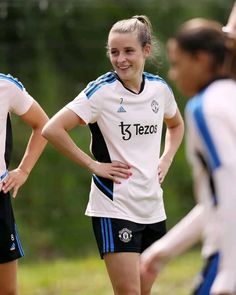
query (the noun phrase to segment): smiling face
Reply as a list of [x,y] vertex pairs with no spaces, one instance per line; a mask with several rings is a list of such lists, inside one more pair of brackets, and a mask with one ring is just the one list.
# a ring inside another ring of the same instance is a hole
[[126,33],[110,32],[108,39],[108,53],[110,61],[114,69],[122,81],[123,81],[124,85],[134,91],[139,91],[142,80],[142,75],[144,68],[146,58],[150,55],[150,45],[148,44],[142,47],[136,33]]

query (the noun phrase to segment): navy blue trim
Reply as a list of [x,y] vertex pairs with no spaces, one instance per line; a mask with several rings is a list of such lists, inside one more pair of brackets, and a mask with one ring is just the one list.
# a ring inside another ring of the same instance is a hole
[[7,75],[0,73],[0,79],[9,81],[13,83],[19,88],[22,90],[24,89],[24,88],[23,84],[19,81],[17,80],[19,79],[15,78],[9,74]]
[[103,218],[100,218],[101,233],[102,235],[102,242],[103,244],[102,251],[104,254],[106,249],[105,246],[105,236],[103,222]]
[[12,153],[13,145],[13,140],[12,129],[10,116],[9,112],[7,116],[6,133],[5,151],[4,156],[7,169],[8,168],[10,163]]
[[164,84],[168,87],[172,94],[173,94],[173,92],[171,88],[168,84],[164,79],[157,75],[154,75],[150,73],[146,72],[143,73],[143,74],[146,79],[150,81],[158,81]]
[[20,241],[18,231],[15,223],[15,235],[17,244],[21,257],[25,256],[24,255],[24,252]]
[[196,295],[205,295],[210,294],[210,291],[217,274],[219,262],[219,253],[216,253],[214,254],[208,258],[207,263],[202,272],[203,281],[201,283],[197,288],[193,294]]
[[[111,180],[100,177],[94,174],[93,175],[92,174],[93,180],[95,184],[98,188],[101,191],[108,197],[112,200],[113,200],[113,182]],[[107,184],[112,184],[112,190],[107,186],[106,186],[104,182],[107,182]]]
[[[92,136],[91,149],[94,156],[96,160],[102,163],[111,163],[111,160],[107,146],[102,133],[97,123],[93,123],[95,124],[89,124],[89,126]],[[100,190],[108,197],[112,200],[113,200],[113,190],[114,184],[112,180],[94,175],[93,174],[93,178],[94,182],[98,188]]]
[[111,220],[112,219],[108,218],[108,224],[109,232],[110,246],[110,251],[113,252],[114,252],[114,241],[113,236],[112,225]]
[[114,83],[112,82],[116,81],[116,76],[111,72],[108,73],[103,75],[96,80],[92,82],[90,82],[84,91],[87,97],[89,98],[99,89],[104,85]]
[[6,171],[0,176],[0,182],[4,180],[8,174],[8,170],[4,170]]
[[100,223],[102,236],[102,252],[105,253],[113,253],[114,251],[114,244],[112,228],[111,219],[109,218],[105,218],[101,217],[100,219]]
[[209,129],[206,122],[205,115],[203,109],[203,100],[205,90],[191,100],[188,104],[188,107],[193,114],[193,117],[198,128],[200,134],[202,138],[208,153],[210,162],[211,169],[214,170],[221,166],[221,163],[220,158],[217,151]]
[[207,172],[209,180],[209,185],[211,192],[211,197],[213,201],[213,205],[217,207],[218,201],[216,194],[216,191],[215,184],[213,176],[212,171],[207,163],[206,159],[204,157],[201,153],[197,151],[196,154],[197,157],[201,163],[204,168]]

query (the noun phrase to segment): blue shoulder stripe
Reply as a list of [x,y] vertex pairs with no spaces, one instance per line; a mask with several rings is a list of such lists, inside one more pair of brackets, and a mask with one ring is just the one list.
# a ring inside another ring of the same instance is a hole
[[166,83],[160,76],[156,75],[146,72],[142,73],[145,75],[143,76],[149,80],[154,81],[160,81],[166,84]]
[[105,84],[109,84],[113,83],[117,79],[114,73],[110,72],[104,74],[94,81],[90,82],[87,86],[84,91],[87,97],[90,98],[93,93],[94,93]]
[[171,88],[168,84],[164,79],[157,75],[152,74],[147,72],[145,72],[143,73],[145,78],[150,81],[158,81],[166,85],[173,94],[173,92]]
[[19,79],[15,78],[9,74],[5,75],[5,74],[0,73],[0,79],[3,80],[7,80],[13,83],[19,88],[22,90],[24,89],[24,88],[23,84],[19,81],[17,80]]
[[194,97],[188,102],[187,107],[187,111],[190,111],[192,114],[199,131],[200,135],[202,138],[206,148],[210,160],[210,164],[212,171],[222,165],[221,164],[220,158],[215,145],[209,128],[207,124],[203,108],[204,100],[204,91]]

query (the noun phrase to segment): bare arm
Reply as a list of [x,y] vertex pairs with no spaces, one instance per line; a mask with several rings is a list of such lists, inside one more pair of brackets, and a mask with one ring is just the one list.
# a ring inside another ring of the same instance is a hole
[[158,172],[159,178],[160,183],[162,183],[168,171],[174,157],[182,141],[184,132],[184,125],[182,117],[178,109],[175,115],[175,116],[170,119],[165,119],[165,122],[167,126],[166,134],[165,139],[165,143],[164,150],[160,159]]
[[227,32],[232,33],[235,35],[236,35],[236,3],[235,1],[231,11],[230,15],[228,19],[228,21],[226,25],[223,29]]
[[148,278],[155,277],[165,264],[172,258],[184,252],[199,241],[200,241],[204,225],[204,210],[202,205],[196,205],[193,209],[162,238],[154,243],[149,248],[145,250],[141,256],[141,271],[143,276]]
[[122,163],[118,161],[115,161],[111,163],[100,163],[91,158],[90,156],[85,153],[77,146],[68,133],[68,131],[72,129],[78,125],[84,125],[85,123],[72,111],[66,108],[62,108],[56,115],[52,117],[46,125],[43,130],[43,136],[47,138],[55,147],[57,149],[67,157],[74,162],[87,169],[91,172],[103,177],[108,178],[112,180],[117,183],[121,183],[119,178],[127,178],[131,175],[129,170],[130,166],[127,164]]
[[12,189],[13,189],[13,197],[15,197],[20,187],[24,184],[42,152],[46,144],[46,140],[41,136],[41,132],[43,127],[48,120],[48,117],[36,101],[35,100],[30,108],[25,114],[20,117],[28,126],[32,127],[32,133],[29,139],[25,152],[21,161],[18,167],[9,173],[9,177],[5,180],[2,188],[5,193]]

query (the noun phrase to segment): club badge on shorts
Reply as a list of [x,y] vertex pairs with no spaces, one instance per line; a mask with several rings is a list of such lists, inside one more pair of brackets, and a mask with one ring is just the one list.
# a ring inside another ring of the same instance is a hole
[[126,228],[123,228],[123,229],[119,231],[119,237],[122,242],[126,243],[131,241],[132,237],[132,231]]

